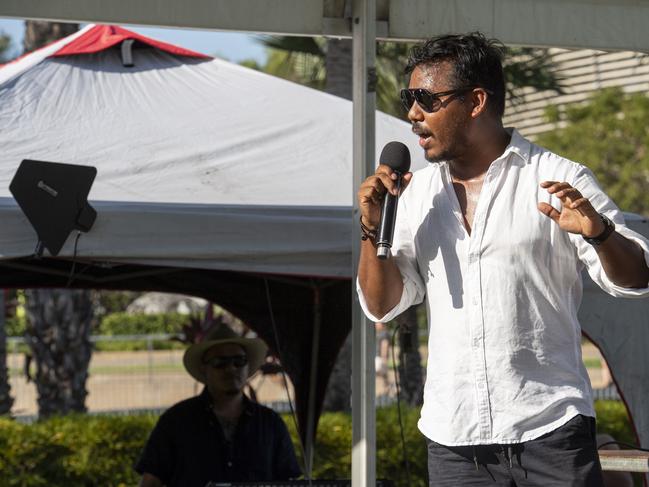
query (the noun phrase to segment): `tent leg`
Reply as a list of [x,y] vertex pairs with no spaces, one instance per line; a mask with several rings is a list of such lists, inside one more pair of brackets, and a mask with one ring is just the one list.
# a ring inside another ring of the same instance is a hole
[[[375,90],[376,80],[375,63],[376,41],[376,0],[353,0],[352,9],[353,53],[353,189],[354,210],[352,217],[352,280],[357,274],[357,268],[360,249],[360,232],[358,222],[358,207],[356,192],[361,183],[375,169],[375,120],[376,98]],[[353,436],[352,459],[352,487],[374,486],[376,482],[375,382],[374,358],[375,350],[375,328],[363,317],[356,294],[352,291],[352,372],[352,422]]]
[[321,290],[316,283],[313,288],[314,298],[314,310],[313,325],[312,346],[310,370],[309,387],[307,415],[305,455],[306,469],[305,475],[306,479],[312,479],[314,449],[315,427],[315,404],[316,394],[317,372],[318,356],[322,316],[321,299]]

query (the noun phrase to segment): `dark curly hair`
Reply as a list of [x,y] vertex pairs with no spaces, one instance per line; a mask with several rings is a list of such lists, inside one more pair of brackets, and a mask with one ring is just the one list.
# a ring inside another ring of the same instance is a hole
[[499,117],[503,117],[505,104],[505,86],[502,62],[504,51],[504,45],[496,39],[487,39],[481,32],[473,32],[468,34],[448,35],[432,38],[413,47],[410,52],[408,62],[405,70],[408,75],[418,66],[424,66],[446,61],[451,63],[454,68],[453,88],[475,85],[489,90],[493,93],[488,102],[488,108]]

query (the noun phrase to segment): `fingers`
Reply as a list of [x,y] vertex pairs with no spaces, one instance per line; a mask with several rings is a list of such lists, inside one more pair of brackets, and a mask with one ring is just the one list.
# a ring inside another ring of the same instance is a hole
[[412,178],[413,174],[412,172],[406,172],[402,177],[401,187],[401,191],[403,192],[410,182]]
[[562,198],[572,191],[579,191],[574,188],[567,182],[545,181],[541,183],[541,187],[547,189],[548,193],[557,195],[557,197]]
[[[362,217],[365,224],[371,228],[377,225],[380,212],[380,207],[386,191],[398,196],[399,192],[397,188],[398,176],[389,166],[384,165],[380,165],[374,174],[365,179],[361,185],[357,194]],[[410,172],[403,175],[401,179],[401,192],[408,185],[412,177]]]
[[596,213],[589,200],[582,195],[578,190],[566,182],[549,181],[545,181],[540,184],[542,187],[547,189],[548,193],[553,194],[561,200],[563,207],[575,210],[577,210],[584,215],[591,216]]
[[549,204],[544,202],[540,202],[537,206],[540,212],[542,213],[556,222],[558,222],[560,217],[561,213]]

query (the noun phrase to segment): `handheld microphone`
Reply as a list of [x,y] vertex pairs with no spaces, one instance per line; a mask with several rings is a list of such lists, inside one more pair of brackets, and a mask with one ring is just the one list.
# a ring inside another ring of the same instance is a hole
[[[383,261],[389,257],[392,244],[397,208],[398,196],[386,192],[383,202],[380,221],[377,232],[377,257]],[[401,192],[401,176],[409,171],[411,161],[409,149],[405,144],[397,141],[392,141],[385,145],[380,155],[379,162],[390,167],[398,176],[396,183],[398,192]]]

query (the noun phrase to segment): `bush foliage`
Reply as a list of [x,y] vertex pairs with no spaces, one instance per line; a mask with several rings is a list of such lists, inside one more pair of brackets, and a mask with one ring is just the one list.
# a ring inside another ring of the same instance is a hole
[[[0,419],[0,486],[42,487],[130,486],[138,484],[138,477],[132,468],[157,418],[155,415],[143,414],[127,416],[98,416],[76,415],[54,418],[28,425],[18,423],[8,419]],[[391,479],[399,487],[424,487],[427,483],[425,441],[417,429],[418,410],[406,407],[402,410],[410,479],[408,483],[401,445],[399,424],[396,406],[377,410],[376,452],[377,477]],[[352,434],[350,415],[343,413],[324,413],[320,420],[314,460],[314,478],[350,478]],[[596,404],[599,431],[608,433],[621,441],[635,442],[623,403],[612,401],[601,401]],[[300,450],[292,419],[285,415],[284,419],[294,440],[296,451],[300,457]]]
[[104,316],[93,334],[102,335],[116,335],[171,334],[180,332],[183,324],[189,323],[189,316],[178,313],[136,314],[132,314],[124,312],[116,312]]
[[546,111],[547,121],[560,124],[560,128],[540,136],[537,141],[540,145],[545,146],[561,155],[583,164],[590,168],[597,177],[603,189],[618,205],[622,210],[635,212],[644,215],[649,215],[649,201],[646,197],[646,189],[649,178],[649,98],[643,93],[625,94],[618,87],[597,91],[586,104],[576,104],[563,107],[551,106]]

